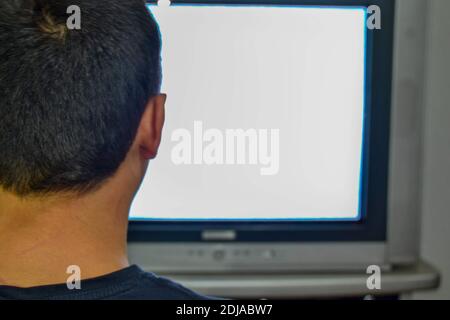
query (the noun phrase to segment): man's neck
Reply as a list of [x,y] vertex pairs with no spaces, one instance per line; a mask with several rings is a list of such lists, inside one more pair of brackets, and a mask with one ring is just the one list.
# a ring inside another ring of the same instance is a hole
[[61,283],[65,283],[70,275],[66,272],[69,266],[75,265],[80,267],[82,279],[92,278],[113,272],[128,266],[126,247],[126,238],[129,206],[133,194],[122,194],[109,185],[89,195],[81,197],[62,196],[42,199],[36,198],[22,198],[0,190],[0,285],[27,287]]

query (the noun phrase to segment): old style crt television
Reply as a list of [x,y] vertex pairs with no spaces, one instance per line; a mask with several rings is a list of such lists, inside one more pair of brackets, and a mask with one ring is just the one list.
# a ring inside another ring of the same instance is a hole
[[165,128],[159,155],[152,163],[130,210],[129,249],[131,260],[152,271],[172,273],[183,272],[219,272],[321,270],[358,270],[374,264],[387,267],[395,263],[409,263],[415,260],[415,250],[409,242],[401,243],[399,235],[411,232],[411,222],[390,218],[396,213],[389,210],[389,178],[394,26],[394,1],[309,0],[287,1],[268,0],[220,1],[171,1],[149,2],[148,9],[159,23],[162,40],[163,92],[168,94]]

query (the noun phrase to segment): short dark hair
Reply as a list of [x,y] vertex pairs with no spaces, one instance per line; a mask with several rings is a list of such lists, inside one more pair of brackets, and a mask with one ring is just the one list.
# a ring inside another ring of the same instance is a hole
[[[151,97],[159,93],[161,82],[161,40],[158,25],[141,0],[0,0],[0,188],[21,196],[66,191],[84,192],[97,186],[114,174],[125,158],[134,139],[146,104]],[[69,30],[66,24],[68,18],[67,7],[77,5],[81,10],[81,30]]]

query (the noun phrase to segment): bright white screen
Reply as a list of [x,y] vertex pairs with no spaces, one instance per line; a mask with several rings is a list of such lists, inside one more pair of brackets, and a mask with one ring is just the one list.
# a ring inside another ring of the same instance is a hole
[[[365,58],[365,25],[366,11],[360,8],[212,6],[181,6],[161,7],[151,6],[150,9],[159,23],[163,40],[163,92],[167,93],[166,122],[162,143],[157,159],[151,162],[149,170],[131,209],[131,218],[174,219],[359,219],[360,180],[363,133]],[[244,147],[246,154],[240,153],[238,143],[226,145],[227,129],[241,129],[248,134]],[[191,152],[180,147],[188,145],[187,132],[191,135]],[[279,153],[271,142],[271,137],[279,143]],[[181,140],[179,132],[186,133]]]

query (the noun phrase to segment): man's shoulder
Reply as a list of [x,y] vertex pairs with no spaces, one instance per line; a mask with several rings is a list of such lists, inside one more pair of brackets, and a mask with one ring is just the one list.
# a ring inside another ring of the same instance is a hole
[[35,287],[27,288],[0,286],[0,300],[5,299],[14,299],[39,300],[43,299],[56,300],[145,300],[201,300],[214,299],[199,294],[169,279],[144,271],[137,266],[133,265],[124,269],[105,275],[81,281],[79,289],[75,290],[68,289],[67,284],[47,285]]
[[162,277],[150,272],[146,272],[141,269],[138,269],[138,276],[133,286],[130,287],[129,290],[124,291],[112,298],[115,299],[147,299],[170,300],[202,300],[213,299],[210,297],[204,296],[189,289],[180,284],[165,277]]

